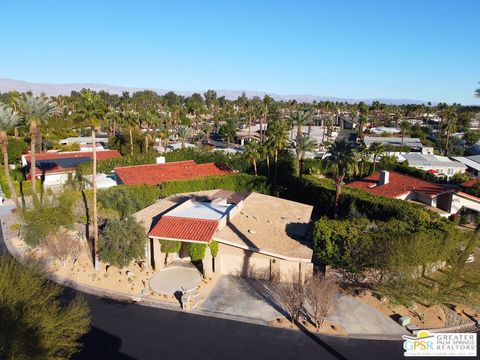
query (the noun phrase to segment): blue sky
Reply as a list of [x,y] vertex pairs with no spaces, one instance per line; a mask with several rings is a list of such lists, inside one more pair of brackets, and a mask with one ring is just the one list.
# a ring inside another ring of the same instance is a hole
[[81,0],[61,1],[24,1],[5,1],[0,4],[0,30],[2,34],[2,45],[0,49],[0,77],[29,81],[54,83],[88,82],[182,90],[227,89],[243,89],[265,91],[283,94],[300,94],[360,98],[404,98],[478,104],[472,93],[480,80],[480,30],[479,26],[480,0],[470,0],[308,1],[269,0],[219,1],[202,0],[198,1],[100,1]]

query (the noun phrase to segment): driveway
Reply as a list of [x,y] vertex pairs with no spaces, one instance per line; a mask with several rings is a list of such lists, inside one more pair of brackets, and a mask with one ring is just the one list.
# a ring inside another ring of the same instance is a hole
[[401,338],[401,334],[409,334],[405,329],[390,318],[384,315],[375,309],[367,305],[356,300],[350,296],[341,296],[336,303],[336,308],[329,319],[343,326],[350,336],[373,337],[396,337]]
[[274,293],[269,282],[260,280],[224,275],[218,281],[215,287],[205,300],[195,312],[206,315],[249,322],[259,324],[266,324],[277,317],[284,316],[281,308],[276,304]]

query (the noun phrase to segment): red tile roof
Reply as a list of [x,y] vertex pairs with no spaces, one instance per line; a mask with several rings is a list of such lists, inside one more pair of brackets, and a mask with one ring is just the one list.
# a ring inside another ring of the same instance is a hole
[[360,189],[376,195],[392,198],[396,198],[409,193],[413,191],[421,193],[431,197],[437,196],[450,190],[438,184],[433,183],[395,172],[390,171],[388,184],[382,185],[377,185],[381,174],[377,172],[368,177],[353,182],[347,185],[347,187]]
[[202,219],[168,216],[163,216],[149,233],[148,236],[151,237],[163,239],[180,240],[209,243],[217,229],[218,225],[218,220],[212,220]]
[[469,188],[473,187],[479,183],[480,183],[480,178],[474,178],[462,183],[461,182],[461,186],[468,188]]
[[[93,158],[93,151],[75,151],[71,152],[53,152],[35,153],[35,161],[64,159],[83,158],[88,157]],[[121,157],[121,154],[116,150],[99,150],[96,152],[97,160],[104,160]],[[24,155],[26,161],[30,162],[31,157],[30,153]]]
[[217,165],[213,163],[197,164],[192,160],[183,161],[160,164],[152,164],[124,167],[118,167],[114,169],[121,182],[126,185],[140,185],[145,184],[154,186],[162,183],[166,181],[191,179],[209,176],[221,175],[225,175],[232,172],[226,165]]

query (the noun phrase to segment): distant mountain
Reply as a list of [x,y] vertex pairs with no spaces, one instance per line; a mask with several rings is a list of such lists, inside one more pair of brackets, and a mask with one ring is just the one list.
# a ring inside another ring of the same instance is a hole
[[[161,95],[166,93],[171,90],[147,88],[114,86],[103,84],[84,83],[72,84],[51,84],[37,83],[8,79],[0,78],[0,92],[16,91],[23,92],[31,91],[33,94],[38,95],[44,93],[50,96],[66,95],[70,95],[71,91],[79,91],[84,88],[96,91],[104,90],[112,94],[120,94],[125,91],[132,93],[137,91],[146,90],[151,90],[156,92]],[[382,103],[395,105],[406,104],[419,104],[426,103],[426,101],[413,99],[394,99],[382,98],[364,99],[344,98],[298,94],[286,95],[282,95],[258,91],[240,90],[215,90],[219,96],[225,96],[228,100],[233,100],[239,97],[244,92],[248,98],[255,96],[262,97],[267,94],[276,100],[284,100],[282,101],[295,100],[298,102],[329,101],[347,102],[352,103],[363,101],[368,104],[374,101],[378,101]],[[206,90],[200,90],[198,91],[174,91],[179,95],[189,96],[195,92],[203,94]]]

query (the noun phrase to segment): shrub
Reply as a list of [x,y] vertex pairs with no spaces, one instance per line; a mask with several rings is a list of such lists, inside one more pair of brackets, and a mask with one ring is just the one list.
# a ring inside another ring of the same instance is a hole
[[215,257],[217,256],[219,249],[219,245],[217,241],[214,240],[213,239],[209,245],[211,253],[212,256]]
[[202,260],[205,256],[206,249],[207,245],[206,244],[192,243],[188,243],[187,245],[188,253],[191,259],[191,261],[198,261]]
[[[114,158],[103,160],[97,162],[97,173],[104,173],[109,174],[116,167],[139,165],[148,164],[154,164],[156,157],[160,155],[155,151],[151,151],[146,153],[123,156],[118,158]],[[77,173],[80,175],[88,175],[92,174],[92,161],[80,164],[77,168]]]
[[13,258],[0,256],[0,315],[0,359],[69,359],[80,348],[80,338],[89,330],[89,310],[84,300],[78,298],[68,301],[72,295],[62,297],[62,287],[48,281],[36,272],[16,262]]
[[145,258],[145,248],[147,241],[147,237],[145,233],[145,229],[131,217],[127,217],[126,219],[109,221],[102,230],[99,243],[99,253],[100,259],[120,268],[127,266],[132,260]]
[[15,163],[20,161],[22,155],[26,150],[28,146],[27,142],[22,139],[16,139],[12,137],[8,139],[8,155],[9,163]]
[[180,251],[181,247],[181,243],[180,241],[176,241],[160,239],[161,248],[161,252],[166,253],[176,253]]
[[102,207],[112,209],[118,212],[121,218],[132,214],[154,203],[160,196],[160,190],[156,187],[146,185],[132,186],[119,185],[121,186],[112,187],[107,189],[99,190],[97,194],[98,200]]

